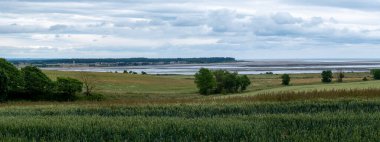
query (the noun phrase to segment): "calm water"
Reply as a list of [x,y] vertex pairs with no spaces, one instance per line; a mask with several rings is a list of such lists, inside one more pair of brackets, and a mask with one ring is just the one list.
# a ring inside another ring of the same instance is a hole
[[289,73],[289,74],[300,73],[318,73],[324,70],[328,70],[350,72],[366,72],[374,68],[380,68],[380,60],[371,60],[367,59],[353,60],[354,59],[346,60],[336,60],[331,59],[327,60],[253,60],[241,62],[234,63],[212,64],[197,64],[165,65],[143,66],[108,67],[73,67],[51,68],[43,68],[49,70],[72,71],[79,71],[102,72],[114,72],[116,71],[120,73],[125,70],[130,71],[134,71],[139,73],[143,71],[147,72],[149,74],[171,74],[192,75],[196,72],[201,68],[208,68],[214,70],[221,69],[225,69],[231,71],[236,71],[242,74],[259,74],[267,72],[272,72],[276,74]]

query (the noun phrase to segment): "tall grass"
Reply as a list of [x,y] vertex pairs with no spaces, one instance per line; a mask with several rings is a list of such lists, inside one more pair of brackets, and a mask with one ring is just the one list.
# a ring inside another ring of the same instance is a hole
[[107,106],[56,105],[46,106],[16,106],[0,108],[0,140],[29,141],[151,141],[338,141],[376,141],[380,136],[380,100],[367,100],[353,99],[355,100],[328,101],[271,102],[255,103],[204,104],[185,104],[134,106],[125,106],[121,105]]
[[115,117],[119,116],[128,117],[136,116],[153,117],[172,117],[195,118],[202,117],[200,118],[213,117],[225,117],[245,115],[281,114],[307,114],[329,112],[371,113],[380,112],[380,100],[369,101],[359,100],[343,100],[339,101],[317,101],[295,102],[273,103],[270,102],[266,103],[240,103],[218,104],[189,104],[167,105],[130,106],[107,106],[80,106],[75,105],[71,106],[62,105],[58,106],[37,106],[33,107],[29,106],[23,107],[4,107],[0,108],[0,116],[12,116],[16,117],[21,116],[94,116]]
[[196,118],[190,119],[174,117],[112,117],[90,116],[42,116],[0,117],[0,134],[1,138],[16,138],[40,141],[144,141],[338,141],[376,141],[380,136],[380,113],[358,115],[354,113],[323,113],[314,115],[301,114],[297,115],[289,115],[285,114],[277,115],[242,116],[209,118]]
[[290,101],[305,100],[326,99],[350,98],[361,98],[368,99],[373,98],[380,97],[380,89],[378,88],[369,88],[365,89],[334,89],[324,90],[319,89],[303,91],[282,91],[270,92],[266,92],[251,96],[239,97],[234,97],[228,98],[230,102],[231,101]]

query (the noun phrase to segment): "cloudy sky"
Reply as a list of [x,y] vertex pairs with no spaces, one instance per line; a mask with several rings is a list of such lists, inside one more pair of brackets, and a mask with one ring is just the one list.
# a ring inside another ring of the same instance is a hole
[[380,58],[380,0],[0,0],[0,57],[13,58],[105,58],[152,57],[156,58],[169,57],[207,57],[226,56],[241,59],[311,58]]

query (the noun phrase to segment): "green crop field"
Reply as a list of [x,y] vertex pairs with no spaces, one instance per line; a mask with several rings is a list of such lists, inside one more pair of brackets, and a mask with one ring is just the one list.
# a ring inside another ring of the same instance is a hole
[[[89,73],[96,81],[96,87],[95,92],[103,95],[106,99],[102,101],[90,101],[82,100],[71,102],[44,102],[14,101],[0,104],[0,141],[7,141],[322,141],[377,141],[380,137],[380,81],[360,81],[365,76],[369,76],[369,73],[347,73],[343,83],[321,84],[319,74],[302,74],[292,75],[291,86],[285,87],[281,85],[280,75],[249,75],[252,83],[247,91],[239,94],[216,95],[204,96],[198,94],[192,76],[174,76],[134,75],[110,73]],[[60,76],[80,78],[80,72],[43,71],[53,79]]]

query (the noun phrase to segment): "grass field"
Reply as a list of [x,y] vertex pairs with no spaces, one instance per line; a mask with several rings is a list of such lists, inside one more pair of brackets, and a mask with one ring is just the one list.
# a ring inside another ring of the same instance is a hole
[[[193,76],[167,76],[145,75],[135,75],[116,73],[88,73],[96,79],[97,85],[96,92],[106,95],[110,99],[165,99],[192,98],[205,98],[204,96],[200,96],[197,92],[197,90],[193,80]],[[249,78],[251,79],[252,83],[247,92],[243,93],[243,95],[250,95],[270,91],[295,90],[302,90],[320,88],[347,88],[351,87],[355,88],[365,88],[377,86],[379,82],[363,82],[361,78],[370,76],[370,73],[346,73],[345,83],[322,84],[320,78],[320,74],[297,74],[291,75],[292,80],[291,82],[291,86],[285,87],[281,85],[280,75],[250,75]],[[44,71],[53,79],[60,77],[72,77],[80,79],[80,73],[75,72]],[[346,84],[351,83],[353,84]]]
[[[22,101],[4,103],[0,105],[0,140],[5,141],[79,141],[121,141],[377,141],[380,137],[380,81],[360,81],[365,76],[369,76],[369,73],[347,73],[344,83],[321,84],[319,74],[302,74],[292,75],[291,86],[282,87],[279,75],[249,75],[253,83],[246,92],[238,94],[204,96],[198,95],[192,76],[175,76],[135,75],[108,73],[89,73],[96,81],[97,87],[95,92],[104,95],[106,99],[102,101],[48,102],[28,102]],[[80,74],[76,72],[45,71],[51,79],[61,76],[80,78]]]

